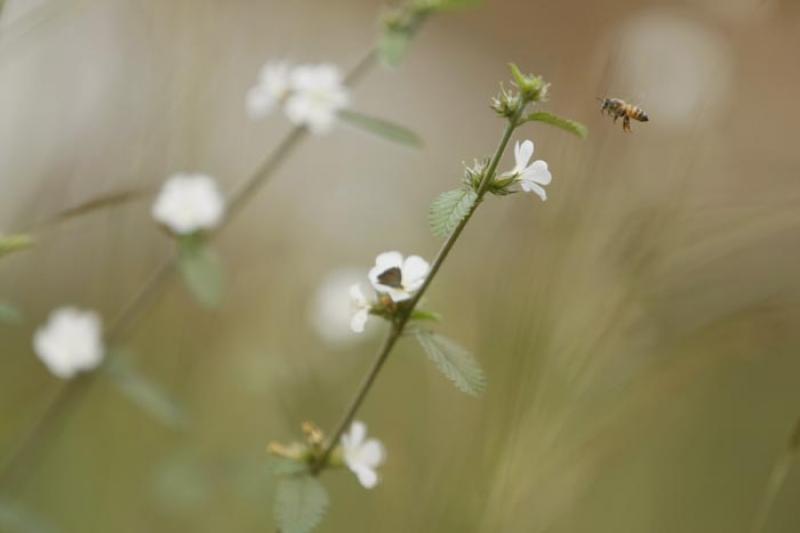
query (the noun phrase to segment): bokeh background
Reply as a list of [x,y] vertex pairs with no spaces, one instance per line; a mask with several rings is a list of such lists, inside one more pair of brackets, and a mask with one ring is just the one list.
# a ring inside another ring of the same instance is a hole
[[[430,20],[401,68],[372,70],[353,91],[354,109],[404,123],[425,138],[424,150],[408,150],[343,126],[306,142],[214,243],[225,264],[228,283],[222,307],[212,311],[199,307],[175,277],[120,346],[141,374],[168,391],[186,415],[172,426],[131,400],[101,374],[68,401],[2,487],[3,531],[100,532],[271,531],[273,490],[265,444],[296,439],[306,418],[328,429],[338,420],[380,341],[382,323],[356,339],[342,320],[342,287],[367,271],[377,253],[391,249],[432,257],[440,243],[427,229],[426,212],[432,197],[459,182],[463,162],[492,152],[503,125],[487,106],[511,60],[553,82],[548,110],[583,121],[591,128],[586,142],[542,125],[523,128],[555,175],[545,205],[527,194],[489,200],[470,224],[425,300],[446,317],[439,329],[475,352],[489,377],[489,388],[480,400],[464,396],[442,378],[410,339],[393,355],[359,416],[389,449],[381,486],[368,493],[345,471],[324,475],[333,503],[320,532],[748,532],[775,462],[782,457],[800,409],[800,277],[800,159],[797,152],[800,8],[794,0],[563,1],[495,1]],[[6,233],[37,228],[53,214],[97,196],[127,189],[154,190],[174,171],[203,171],[216,177],[227,191],[247,177],[291,127],[279,113],[255,123],[244,114],[244,96],[265,60],[285,58],[351,67],[375,41],[380,4],[364,0],[6,0],[0,25],[0,226]],[[53,307],[69,304],[95,308],[111,321],[173,247],[151,220],[147,198],[41,229],[37,247],[0,262],[0,299],[23,310],[22,324],[0,326],[0,460],[9,457],[65,384],[48,374],[31,350],[31,335]],[[800,472],[789,471],[764,532],[800,532]],[[617,96],[640,104],[652,118],[629,135],[598,113],[597,96]]]

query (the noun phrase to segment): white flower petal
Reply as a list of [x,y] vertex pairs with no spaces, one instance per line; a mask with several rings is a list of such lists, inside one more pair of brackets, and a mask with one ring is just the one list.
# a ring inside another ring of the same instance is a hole
[[365,439],[367,430],[366,424],[360,421],[354,421],[351,425],[349,435],[350,441],[350,445],[356,447],[360,447]]
[[373,489],[378,483],[379,479],[376,471],[363,465],[357,465],[350,468],[356,475],[362,486],[367,489]]
[[91,311],[83,311],[75,308],[68,307],[58,309],[51,313],[47,323],[36,331],[33,341],[34,350],[39,358],[55,376],[67,379],[79,372],[93,369],[99,365],[104,355],[104,348],[102,338],[102,326],[99,316]]
[[350,326],[353,332],[357,333],[361,333],[365,330],[365,325],[369,317],[369,309],[360,309],[355,313],[351,319]]
[[404,289],[381,286],[383,292],[387,293],[393,301],[397,303],[408,300],[412,297],[411,293]]
[[385,451],[381,442],[376,439],[369,439],[360,447],[359,458],[361,463],[374,468],[379,466],[384,462],[385,456]]
[[381,267],[385,270],[394,267],[402,268],[403,264],[403,256],[400,252],[396,251],[392,251],[379,254],[376,258],[375,263],[377,267]]
[[428,263],[421,256],[412,255],[407,258],[404,263],[402,269],[402,281],[405,289],[412,292],[417,290],[423,283],[429,271],[430,267]]
[[180,235],[187,234],[200,230],[214,229],[221,221],[224,215],[225,207],[225,201],[212,177],[201,174],[188,174],[178,173],[169,178],[162,188],[152,208],[152,215],[156,221],[166,226],[175,233]]
[[552,181],[552,176],[545,161],[541,160],[537,160],[526,170],[522,177],[523,180],[531,180],[541,185],[547,185]]
[[545,189],[535,182],[531,180],[525,180],[520,182],[521,189],[526,192],[533,192],[539,196],[543,201],[547,201],[547,195]]
[[520,144],[518,140],[515,146],[515,168],[514,173],[519,173],[523,172],[534,152],[534,142],[527,140]]
[[360,285],[358,284],[352,284],[349,289],[349,293],[352,301],[356,306],[361,307],[368,305],[367,299],[361,290]]

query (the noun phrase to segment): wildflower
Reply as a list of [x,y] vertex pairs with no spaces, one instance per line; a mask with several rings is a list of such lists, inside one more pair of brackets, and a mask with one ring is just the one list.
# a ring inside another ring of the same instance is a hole
[[361,333],[363,332],[372,306],[362,292],[358,284],[355,284],[350,287],[350,295],[353,312],[350,323],[350,327],[354,333]]
[[518,141],[515,146],[515,168],[503,175],[507,177],[513,177],[514,181],[519,183],[522,190],[526,192],[535,192],[544,202],[547,198],[546,192],[543,186],[551,183],[552,177],[546,162],[542,160],[537,160],[528,166],[528,164],[534,152],[534,143],[529,140],[525,140],[521,145]]
[[166,226],[174,233],[180,235],[187,235],[199,230],[209,230],[215,228],[221,222],[225,209],[225,201],[213,178],[202,174],[189,174],[179,173],[170,177],[164,185],[152,208],[152,214],[155,219]]
[[251,88],[247,95],[246,106],[249,116],[254,119],[263,118],[281,101],[287,96],[290,86],[290,64],[284,60],[265,64],[260,71],[258,84]]
[[102,327],[100,317],[92,311],[84,311],[71,307],[64,307],[51,312],[47,324],[39,328],[34,335],[33,344],[36,354],[54,375],[66,379],[73,377],[77,372],[92,370],[100,364],[105,354],[101,334]]
[[409,256],[405,260],[400,252],[392,251],[379,254],[376,259],[376,264],[369,272],[368,276],[376,291],[388,294],[395,303],[410,299],[415,292],[423,285],[430,268],[428,263],[421,257],[414,255]]
[[363,335],[355,335],[352,327],[354,314],[357,310],[351,294],[351,287],[364,279],[365,272],[361,268],[344,267],[332,271],[322,280],[308,304],[308,319],[318,336],[333,348],[345,348],[365,340],[364,335],[371,333],[370,329],[365,326]]
[[386,454],[382,443],[376,439],[366,439],[366,426],[363,422],[355,421],[351,426],[349,433],[342,436],[341,440],[344,460],[346,465],[357,477],[359,481],[365,488],[370,489],[376,486],[379,480],[376,470],[384,461]]
[[292,122],[307,126],[313,133],[323,133],[329,130],[333,123],[339,110],[345,107],[349,100],[349,94],[343,83],[342,77],[337,67],[330,64],[304,65],[295,67],[290,74],[291,91],[288,97],[285,108],[287,115]]

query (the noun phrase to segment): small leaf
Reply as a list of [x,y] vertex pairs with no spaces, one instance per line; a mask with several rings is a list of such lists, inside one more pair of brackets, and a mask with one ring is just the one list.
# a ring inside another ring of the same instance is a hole
[[135,190],[124,191],[111,193],[93,198],[59,213],[53,218],[52,222],[61,221],[88,214],[94,211],[115,206],[120,205],[146,197],[149,193],[145,191]]
[[282,533],[307,533],[314,529],[322,520],[329,504],[329,498],[326,490],[319,480],[309,474],[283,477],[279,479],[276,492],[275,503],[275,518]]
[[17,308],[10,304],[0,302],[0,324],[13,325],[17,325],[23,321],[23,317],[21,313]]
[[339,112],[339,117],[356,127],[387,140],[415,148],[421,147],[423,143],[420,137],[412,131],[404,127],[382,119],[372,117],[349,110],[344,110]]
[[377,46],[380,59],[386,65],[392,67],[398,67],[407,53],[411,39],[408,31],[401,29],[387,28],[381,36]]
[[477,198],[477,193],[469,187],[448,191],[442,194],[434,200],[431,206],[428,219],[432,231],[435,236],[444,237],[450,234],[473,207]]
[[486,378],[479,364],[470,352],[446,337],[426,330],[417,329],[415,333],[416,338],[428,356],[447,379],[452,381],[459,390],[473,396],[477,396],[484,391],[486,384]]
[[107,358],[108,364],[104,367],[124,395],[145,411],[152,415],[168,426],[174,428],[181,428],[186,426],[186,418],[184,412],[174,399],[162,388],[141,374],[129,363],[125,357],[118,354],[113,354]]
[[56,533],[57,529],[46,521],[29,510],[12,501],[4,500],[0,500],[0,531],[7,533]]
[[222,268],[218,257],[202,237],[194,235],[180,238],[180,248],[179,267],[187,287],[198,302],[205,307],[212,308],[218,306],[222,298],[224,282]]
[[584,125],[578,122],[545,112],[537,112],[531,114],[526,117],[525,122],[536,121],[546,123],[557,127],[574,134],[583,139],[588,136],[588,128]]
[[427,321],[433,321],[437,322],[441,321],[441,315],[436,312],[419,309],[414,309],[411,313],[410,320]]
[[22,234],[18,234],[14,235],[0,235],[0,257],[31,248],[34,244],[34,240],[30,235]]
[[482,0],[437,0],[434,4],[433,8],[439,11],[472,8],[482,4]]
[[280,457],[273,457],[270,462],[271,469],[275,475],[280,476],[296,475],[308,472],[308,465],[291,459]]

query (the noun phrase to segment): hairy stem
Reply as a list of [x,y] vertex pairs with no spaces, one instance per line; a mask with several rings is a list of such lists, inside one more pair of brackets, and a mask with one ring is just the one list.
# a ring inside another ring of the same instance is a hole
[[414,310],[482,200],[494,178],[498,165],[528,103],[524,101],[514,116],[510,117],[500,141],[478,188],[476,201],[466,215],[454,229],[442,245],[433,262],[424,282],[393,326],[374,359],[370,369],[357,391],[319,458],[312,466],[311,471],[316,475],[322,470],[342,435],[349,426],[374,383],[377,376],[404,330]]

